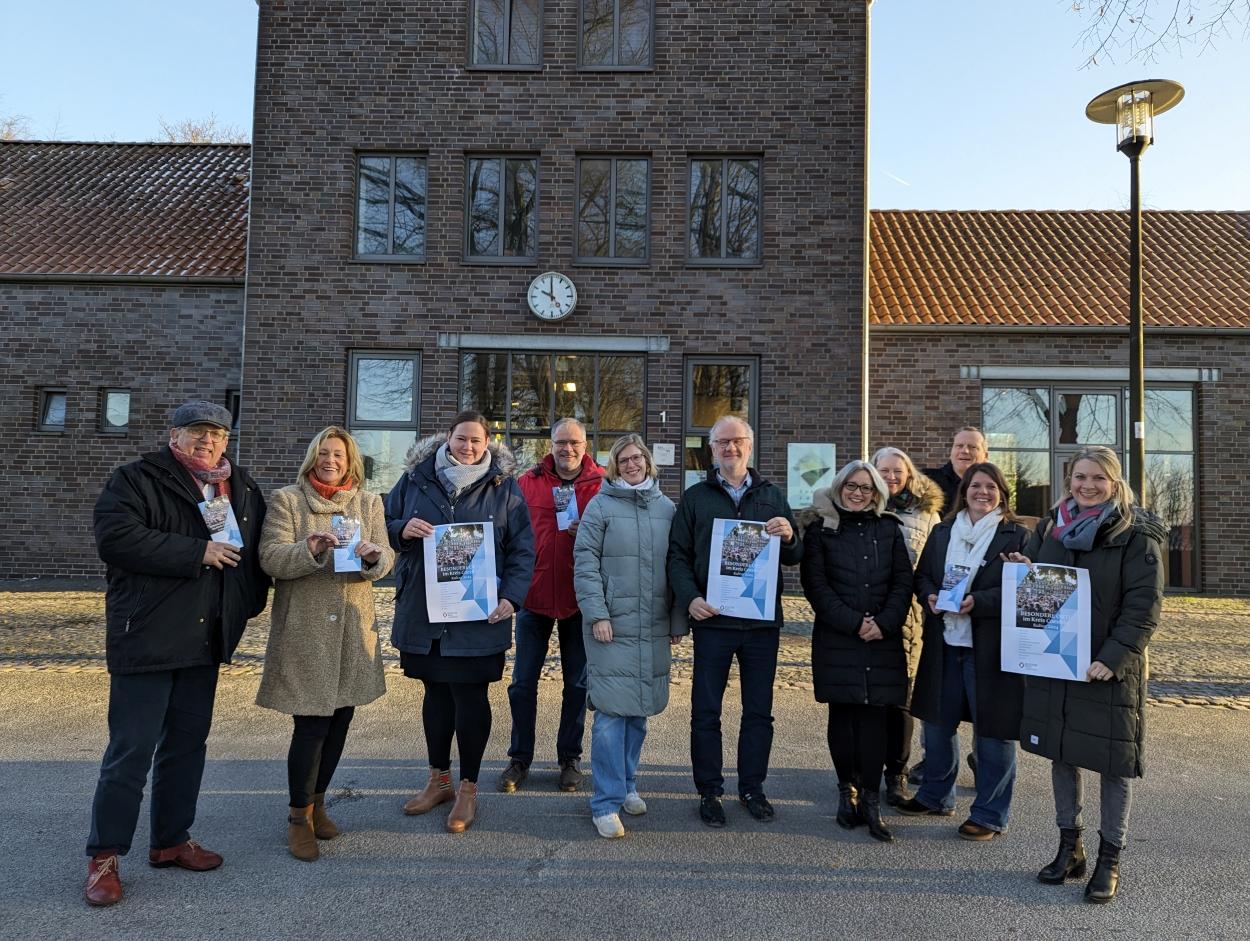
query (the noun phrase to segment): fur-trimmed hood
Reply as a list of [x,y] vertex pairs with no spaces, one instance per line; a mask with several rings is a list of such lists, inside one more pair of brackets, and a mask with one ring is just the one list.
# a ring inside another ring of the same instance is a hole
[[[448,436],[445,432],[417,439],[407,452],[405,463],[405,470],[410,473],[424,461],[433,456],[439,447],[447,441]],[[491,455],[493,464],[502,476],[510,476],[516,471],[517,461],[512,451],[500,442],[492,440],[488,444],[488,451]]]
[[915,477],[910,480],[907,488],[912,494],[915,499],[906,512],[918,512],[922,514],[932,512],[940,514],[944,501],[944,494],[940,486],[930,478],[917,470]]
[[[796,511],[796,520],[803,531],[817,520],[822,520],[824,527],[835,531],[840,527],[841,511],[833,501],[831,488],[823,488],[813,492],[812,507]],[[905,513],[939,513],[945,499],[943,492],[938,484],[922,473],[918,472],[909,483],[908,489],[916,499]],[[894,517],[902,522],[899,511],[888,509],[881,515]]]
[[812,507],[796,511],[796,520],[801,531],[804,531],[816,521],[821,519],[824,528],[836,531],[840,528],[842,510],[833,501],[831,488],[822,488],[813,492]]

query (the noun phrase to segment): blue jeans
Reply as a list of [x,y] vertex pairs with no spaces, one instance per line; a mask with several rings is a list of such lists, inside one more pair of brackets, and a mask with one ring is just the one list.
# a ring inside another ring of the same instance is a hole
[[592,728],[592,749],[591,754],[593,793],[590,803],[592,815],[596,817],[619,813],[626,795],[637,791],[637,773],[642,746],[647,732],[647,717],[625,717],[596,712]]
[[761,791],[767,773],[773,737],[772,703],[779,644],[779,627],[751,629],[700,627],[696,624],[693,628],[694,641],[692,690],[691,743],[692,768],[696,788],[701,795],[722,796],[724,782],[721,725],[723,699],[733,658],[737,657],[740,672],[742,712],[737,751],[738,791],[740,796]]
[[[975,659],[973,649],[948,645],[943,641],[943,669],[939,716],[937,721],[924,721],[923,728],[925,751],[923,782],[915,799],[930,809],[953,810],[960,751],[958,729],[967,705],[969,714],[976,715]],[[1002,833],[1007,827],[1016,774],[1016,741],[990,738],[977,733],[974,727],[977,762],[976,796],[969,813],[969,821]]]
[[580,612],[559,620],[522,609],[516,617],[516,642],[513,678],[508,690],[512,723],[509,757],[528,766],[534,758],[538,682],[547,653],[553,626],[557,627],[563,680],[562,705],[556,745],[557,760],[577,760],[582,756],[586,709],[587,665]]

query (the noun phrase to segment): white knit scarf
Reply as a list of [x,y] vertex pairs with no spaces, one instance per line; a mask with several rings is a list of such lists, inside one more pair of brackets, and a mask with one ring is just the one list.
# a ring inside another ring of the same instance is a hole
[[485,476],[490,470],[492,463],[492,456],[488,448],[476,464],[468,465],[462,463],[451,454],[445,442],[436,452],[435,467],[437,476],[448,495],[453,501],[466,490]]
[[[947,568],[953,565],[967,566],[969,573],[969,589],[982,564],[1002,517],[1002,508],[996,508],[973,525],[966,509],[959,512],[953,524],[945,562]],[[946,612],[944,616],[944,638],[947,644],[952,646],[973,647],[970,615]]]

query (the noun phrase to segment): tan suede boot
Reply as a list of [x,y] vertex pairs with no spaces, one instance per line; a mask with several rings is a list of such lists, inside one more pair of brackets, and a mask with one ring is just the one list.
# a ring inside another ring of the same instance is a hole
[[452,833],[463,833],[471,826],[475,818],[477,791],[476,783],[462,779],[456,795],[455,802],[446,822],[446,829]]
[[325,809],[325,793],[313,794],[314,800],[313,804],[312,817],[313,826],[316,837],[320,840],[330,840],[340,835],[340,829],[328,815]]
[[404,804],[403,811],[406,815],[418,815],[426,813],[443,803],[453,800],[455,796],[451,787],[449,770],[442,770],[431,767],[429,781],[423,791]]
[[316,861],[319,857],[319,850],[312,822],[313,804],[305,807],[289,807],[288,826],[288,845],[292,855],[303,861]]

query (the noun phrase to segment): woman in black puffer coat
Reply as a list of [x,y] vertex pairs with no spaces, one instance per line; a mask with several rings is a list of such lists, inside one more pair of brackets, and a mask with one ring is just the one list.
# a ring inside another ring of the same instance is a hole
[[801,578],[805,594],[816,613],[812,641],[812,661],[816,701],[829,704],[828,743],[838,779],[839,799],[837,822],[848,830],[865,821],[872,836],[886,843],[894,839],[879,817],[879,791],[886,754],[888,709],[904,706],[908,693],[908,676],[902,629],[910,610],[912,568],[898,520],[883,514],[889,492],[876,470],[866,461],[852,461],[841,470],[828,490],[816,491],[805,534]]

